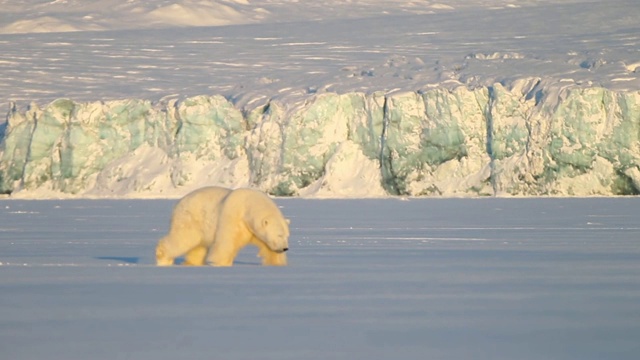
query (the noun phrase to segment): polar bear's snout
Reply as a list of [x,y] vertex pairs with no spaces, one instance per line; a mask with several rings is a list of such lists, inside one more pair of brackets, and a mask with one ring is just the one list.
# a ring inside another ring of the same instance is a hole
[[273,250],[274,252],[279,253],[283,253],[287,251],[288,251],[288,247],[283,247],[285,248],[277,249]]

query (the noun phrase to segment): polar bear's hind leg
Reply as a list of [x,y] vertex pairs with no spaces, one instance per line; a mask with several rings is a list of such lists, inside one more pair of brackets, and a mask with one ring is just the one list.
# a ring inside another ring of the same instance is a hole
[[204,265],[204,261],[208,251],[207,247],[203,246],[198,246],[186,252],[185,258],[184,265],[193,266],[200,266]]
[[[187,253],[198,246],[202,243],[202,238],[201,234],[198,230],[194,230],[182,227],[183,228],[175,229],[172,228],[168,235],[167,235],[160,240],[156,248],[156,255],[157,265],[162,266],[168,266],[173,265],[176,257],[179,257]],[[177,238],[182,239],[181,241],[176,241]]]
[[158,266],[170,266],[174,264],[174,258],[170,256],[169,255],[165,245],[163,241],[161,240],[158,244],[156,248],[156,262]]

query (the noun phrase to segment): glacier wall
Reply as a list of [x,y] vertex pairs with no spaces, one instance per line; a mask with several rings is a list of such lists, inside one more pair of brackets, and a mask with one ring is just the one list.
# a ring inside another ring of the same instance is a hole
[[239,108],[222,96],[204,96],[154,103],[144,100],[126,100],[80,103],[61,98],[43,107],[33,104],[21,111],[12,103],[0,148],[0,193],[9,194],[51,192],[81,196],[177,196],[202,185],[253,186],[278,196],[358,197],[396,195],[419,196],[543,196],[634,195],[640,193],[640,92],[618,92],[602,88],[581,88],[576,86],[541,88],[539,79],[523,79],[506,88],[500,84],[472,89],[461,86],[453,89],[435,88],[423,92],[314,94],[302,102],[290,103],[274,100],[254,108]]

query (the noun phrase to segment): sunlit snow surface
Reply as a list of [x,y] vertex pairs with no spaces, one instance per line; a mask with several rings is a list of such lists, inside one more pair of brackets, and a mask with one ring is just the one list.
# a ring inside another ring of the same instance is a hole
[[[162,98],[214,94],[232,97],[241,106],[248,102],[277,98],[295,102],[317,92],[334,92],[414,90],[438,86],[511,84],[514,80],[540,76],[544,83],[563,82],[587,87],[600,86],[611,89],[634,90],[639,88],[640,40],[637,21],[640,9],[633,0],[607,2],[579,1],[510,1],[496,0],[476,1],[444,0],[440,2],[385,0],[357,1],[212,1],[208,2],[147,0],[117,1],[16,1],[2,0],[0,19],[0,110],[6,111],[8,101],[17,101],[22,107],[34,100],[42,104],[63,96],[79,102],[128,98],[158,100]],[[210,24],[202,23],[198,14],[209,14]],[[157,17],[158,11],[173,15]]]
[[96,200],[0,201],[0,359],[381,359],[636,359],[640,353],[640,229],[637,219],[640,198],[548,199],[486,199],[332,200],[277,199],[284,214],[292,220],[290,266],[282,268],[261,267],[252,248],[242,253],[233,268],[158,268],[153,265],[154,242],[167,230],[173,200]]
[[[387,195],[436,196],[517,195],[609,195],[638,194],[640,181],[637,118],[640,111],[640,7],[635,0],[600,1],[584,0],[444,0],[440,1],[366,0],[341,1],[249,0],[99,0],[0,0],[0,113],[8,113],[7,124],[0,118],[0,192],[28,198],[54,198],[60,196],[109,197],[176,197],[202,185],[253,186],[272,194],[312,197],[378,197]],[[222,109],[215,122],[236,124],[229,143],[202,140],[223,138],[215,126],[198,129]]]

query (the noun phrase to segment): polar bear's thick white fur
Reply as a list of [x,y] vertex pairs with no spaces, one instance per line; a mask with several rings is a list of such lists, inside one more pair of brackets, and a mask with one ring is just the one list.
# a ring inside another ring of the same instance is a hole
[[175,206],[172,214],[169,233],[160,240],[156,248],[156,259],[158,265],[172,265],[175,258],[185,255],[185,265],[202,265],[209,249],[213,243],[218,220],[219,210],[222,201],[232,190],[221,187],[206,187],[194,191],[183,197]]
[[263,265],[287,265],[287,258],[285,253],[288,249],[289,223],[284,217],[275,203],[263,192],[251,189],[240,189],[232,190],[220,187],[207,187],[195,191],[187,195],[178,202],[173,211],[169,233],[159,241],[156,251],[157,265],[172,265],[175,258],[185,254],[185,265],[203,265],[205,261],[214,266],[231,266],[239,251],[244,247],[250,244],[257,246]]

